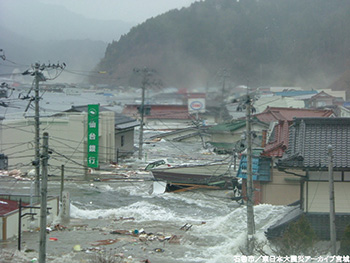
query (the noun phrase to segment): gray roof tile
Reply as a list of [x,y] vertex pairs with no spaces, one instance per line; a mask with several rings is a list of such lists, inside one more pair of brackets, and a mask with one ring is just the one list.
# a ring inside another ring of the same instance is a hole
[[328,145],[332,145],[333,151],[333,161],[334,169],[341,170],[350,170],[350,118],[296,118],[290,130],[289,139],[289,147],[278,164],[281,167],[289,168],[293,167],[303,169],[318,169],[323,170],[328,169]]

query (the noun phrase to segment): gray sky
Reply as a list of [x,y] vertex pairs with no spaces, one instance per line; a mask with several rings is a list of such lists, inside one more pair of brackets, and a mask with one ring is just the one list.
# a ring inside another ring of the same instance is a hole
[[[123,21],[140,23],[151,17],[159,15],[172,9],[179,9],[183,7],[187,7],[199,0],[40,0],[40,2],[64,6],[71,11],[85,16],[91,18],[110,20],[108,19],[117,20],[123,20]],[[15,0],[0,0],[1,1],[17,1]]]

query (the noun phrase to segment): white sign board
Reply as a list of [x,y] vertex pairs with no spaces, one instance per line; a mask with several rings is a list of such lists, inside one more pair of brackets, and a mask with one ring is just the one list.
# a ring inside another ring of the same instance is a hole
[[189,113],[198,113],[196,112],[204,113],[205,111],[205,98],[189,98],[188,101],[188,109]]

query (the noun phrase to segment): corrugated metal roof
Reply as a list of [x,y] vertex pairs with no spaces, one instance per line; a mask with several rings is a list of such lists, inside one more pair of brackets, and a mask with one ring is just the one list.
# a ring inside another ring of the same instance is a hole
[[245,126],[246,125],[246,121],[244,120],[237,120],[227,123],[219,124],[212,127],[208,129],[208,132],[231,132],[239,129]]
[[16,201],[5,199],[0,199],[0,216],[3,216],[10,212],[14,211],[18,209],[18,202]]
[[134,127],[139,126],[140,126],[140,122],[139,122],[135,120],[135,121],[124,123],[120,124],[116,124],[115,127],[117,129],[125,129]]
[[[119,113],[115,113],[115,124],[116,128],[122,129],[123,128],[135,127],[136,126],[140,124],[135,124],[135,119],[125,115]],[[72,106],[71,109],[64,111],[65,112],[87,112],[88,106],[89,105],[84,105],[80,106]],[[104,111],[112,111],[104,107],[100,106],[99,108],[101,112]]]

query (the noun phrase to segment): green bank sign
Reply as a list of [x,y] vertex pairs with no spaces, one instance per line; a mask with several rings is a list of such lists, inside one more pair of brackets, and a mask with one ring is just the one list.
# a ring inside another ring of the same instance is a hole
[[92,105],[88,105],[88,120],[87,125],[88,123],[87,132],[87,161],[88,167],[95,168],[97,168],[99,164],[98,156],[99,134],[99,105],[97,104],[90,104]]

